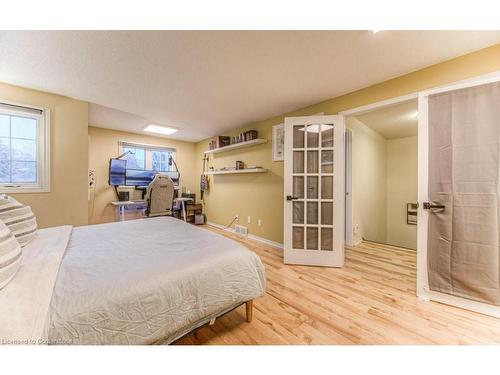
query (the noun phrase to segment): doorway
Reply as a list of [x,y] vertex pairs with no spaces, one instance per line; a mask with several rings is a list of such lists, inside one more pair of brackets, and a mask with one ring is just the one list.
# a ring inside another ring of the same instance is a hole
[[364,241],[417,251],[417,169],[418,149],[417,145],[418,123],[418,100],[414,97],[406,97],[369,108],[363,108],[346,113],[346,128],[350,134],[346,139],[347,144],[346,149],[350,154],[346,155],[346,177],[351,180],[346,182],[347,191],[346,200],[346,244],[353,246],[359,245]]

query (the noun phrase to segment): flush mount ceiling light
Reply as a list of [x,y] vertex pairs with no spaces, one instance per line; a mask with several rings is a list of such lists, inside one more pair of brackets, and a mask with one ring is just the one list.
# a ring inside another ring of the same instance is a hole
[[147,132],[156,133],[166,135],[170,135],[178,131],[178,129],[170,127],[161,126],[156,124],[148,124],[143,130]]

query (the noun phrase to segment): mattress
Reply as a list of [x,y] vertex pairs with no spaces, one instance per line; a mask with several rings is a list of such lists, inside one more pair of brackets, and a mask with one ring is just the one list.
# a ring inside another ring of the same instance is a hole
[[12,281],[0,291],[0,344],[139,344],[170,343],[197,327],[247,301],[262,296],[265,291],[265,277],[264,268],[258,256],[238,243],[209,231],[170,217],[161,217],[115,223],[77,227],[65,226],[39,230],[35,239],[24,248],[21,268]]
[[169,343],[209,320],[249,300],[262,296],[265,290],[265,279],[264,268],[258,256],[235,241],[170,217],[162,217],[74,228],[64,257],[61,264],[50,304],[48,327],[49,343],[78,344],[138,344]]

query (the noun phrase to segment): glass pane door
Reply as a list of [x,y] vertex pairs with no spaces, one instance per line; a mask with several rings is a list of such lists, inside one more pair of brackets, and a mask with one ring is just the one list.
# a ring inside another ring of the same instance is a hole
[[[289,247],[290,254],[296,255],[303,253],[302,258],[316,255],[326,259],[324,254],[333,253],[335,249],[335,236],[341,235],[338,242],[343,244],[343,230],[337,234],[335,223],[335,213],[337,209],[343,218],[343,203],[337,207],[334,196],[341,193],[339,201],[343,201],[343,191],[336,191],[336,182],[335,177],[343,179],[343,161],[339,163],[341,173],[337,175],[336,165],[336,154],[343,151],[343,119],[339,116],[314,116],[309,117],[285,119],[293,123],[285,125],[285,192],[289,192],[285,206],[285,236],[290,237],[285,239],[285,245]],[[319,260],[306,261],[296,263],[322,265]],[[323,265],[331,265],[331,260]],[[343,249],[338,249],[342,254],[343,261]],[[285,252],[285,258],[290,258]],[[343,228],[343,222],[339,225]]]
[[333,227],[333,167],[334,163],[333,156],[333,150],[334,124],[314,123],[305,125],[294,125],[293,130],[293,196],[297,198],[293,203],[292,210],[293,220],[294,248],[315,251],[333,251],[332,239]]

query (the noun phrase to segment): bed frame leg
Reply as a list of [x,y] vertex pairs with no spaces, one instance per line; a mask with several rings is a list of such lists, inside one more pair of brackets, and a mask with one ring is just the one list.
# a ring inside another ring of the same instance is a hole
[[247,322],[251,322],[253,317],[253,300],[252,300],[245,302],[246,308],[246,318]]

